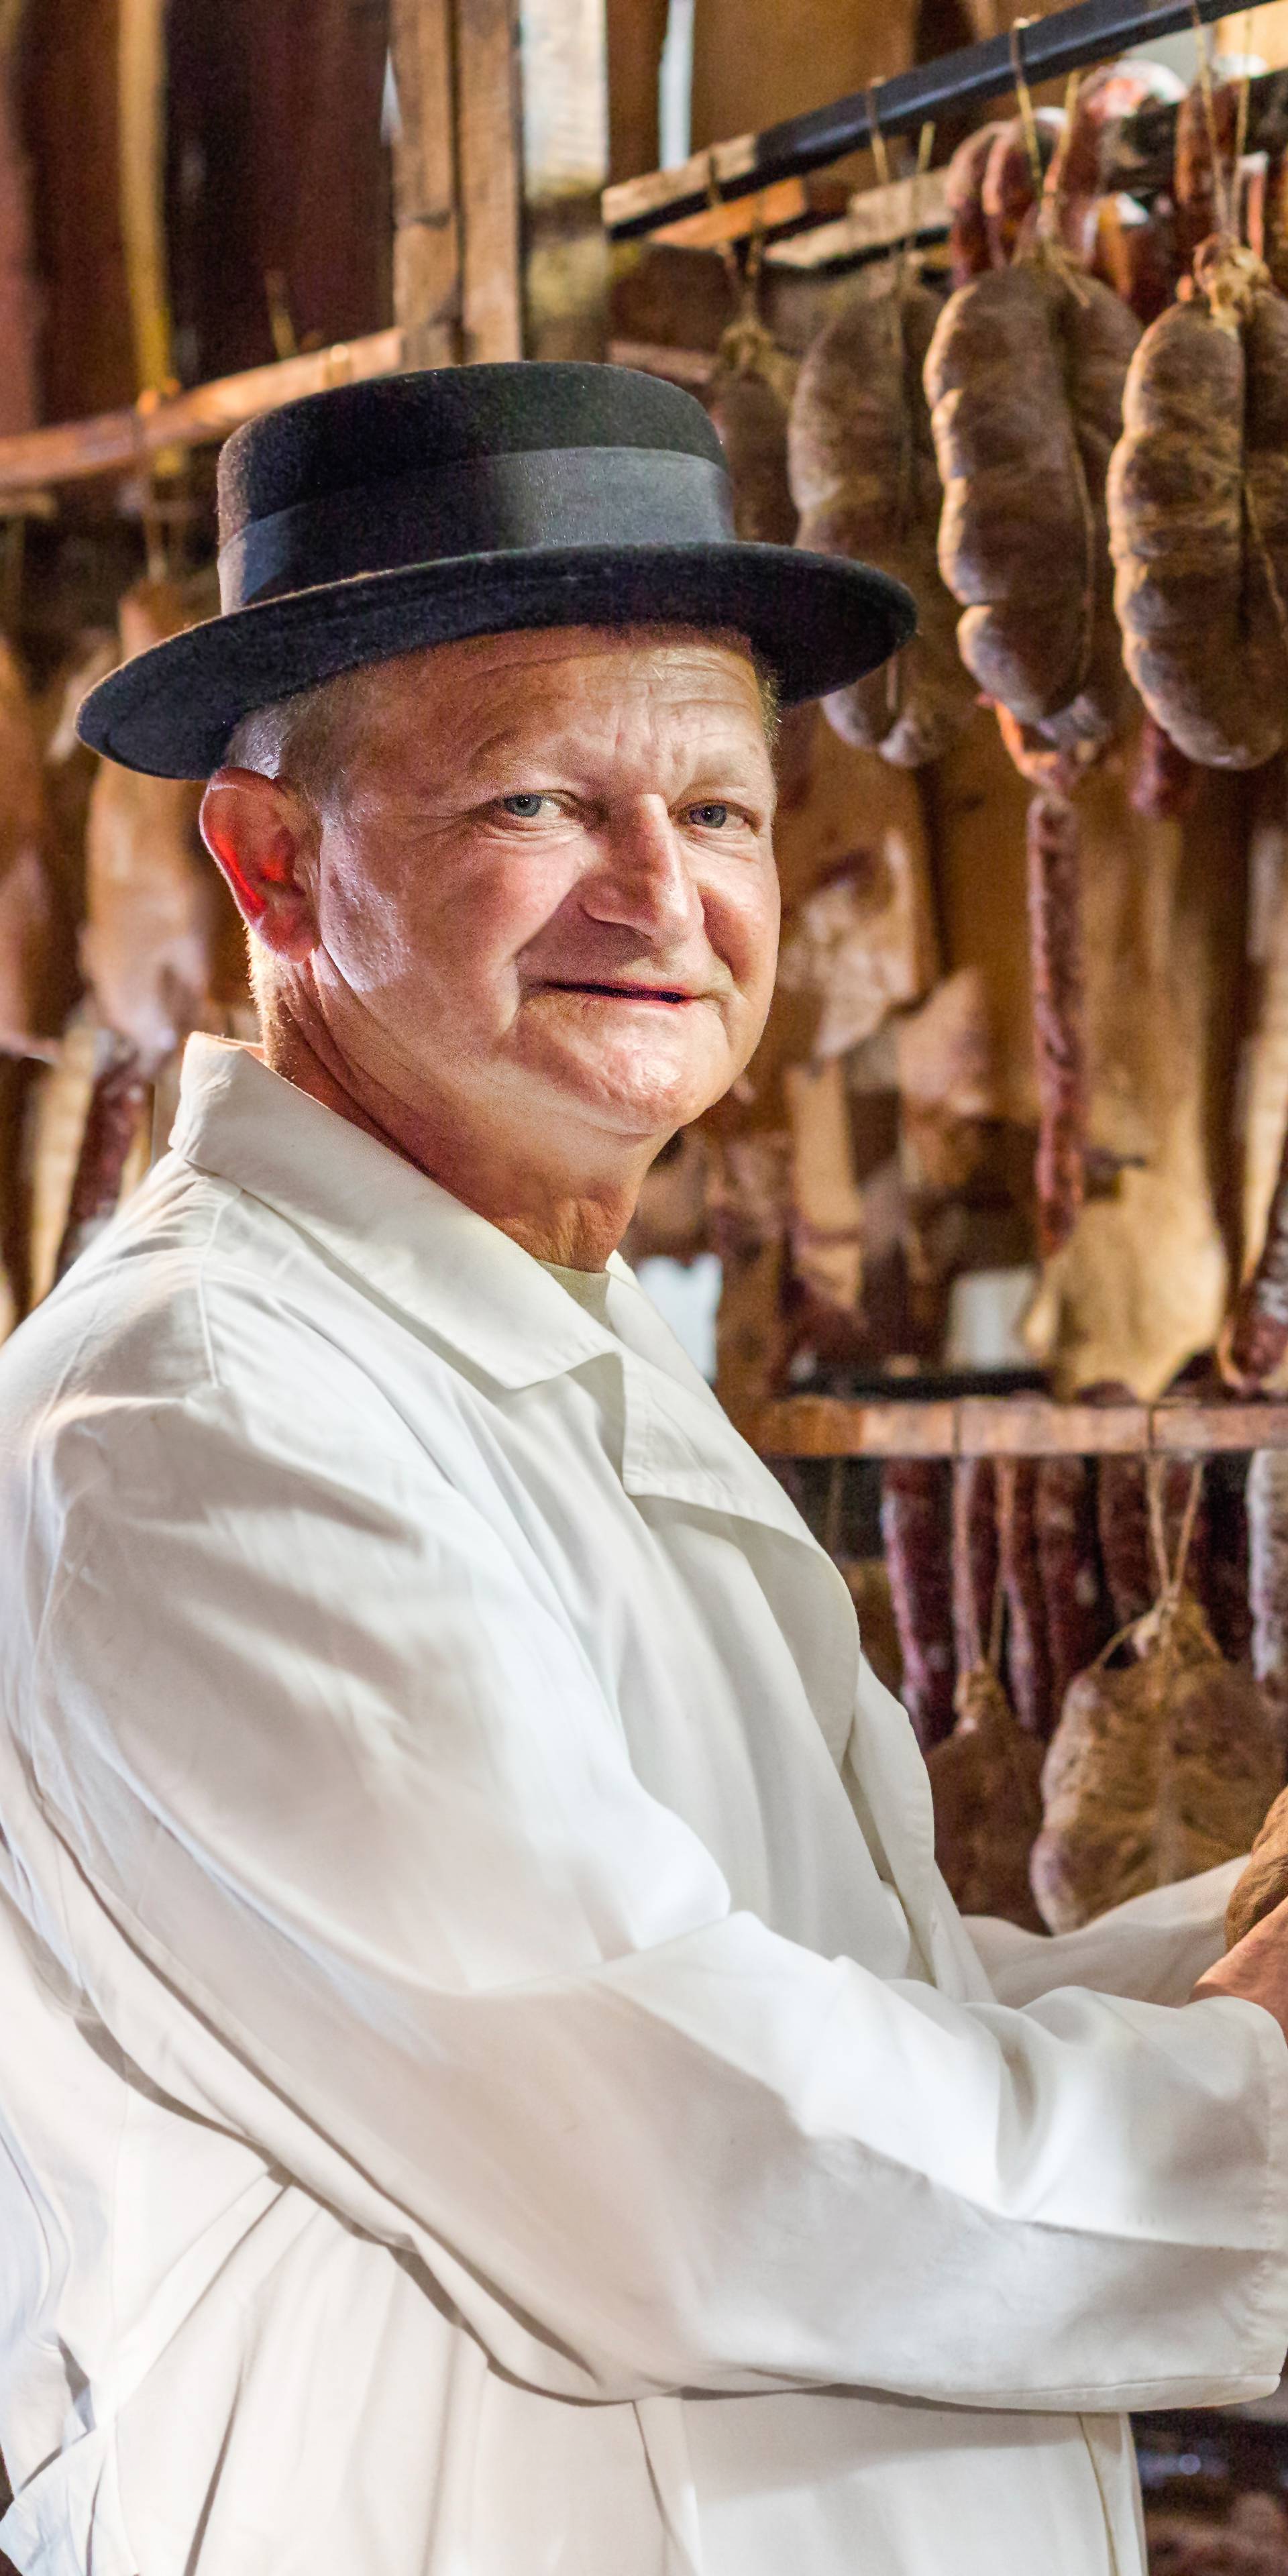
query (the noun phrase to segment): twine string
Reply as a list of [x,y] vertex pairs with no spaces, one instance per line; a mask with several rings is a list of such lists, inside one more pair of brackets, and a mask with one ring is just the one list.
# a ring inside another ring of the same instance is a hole
[[1251,28],[1252,12],[1249,8],[1244,14],[1242,25],[1241,51],[1244,59],[1239,81],[1236,112],[1235,173],[1236,180],[1246,149],[1250,99],[1250,84]]
[[1020,16],[1013,21],[1009,31],[1009,47],[1015,92],[1018,100],[1022,130],[1029,163],[1035,203],[1040,205],[1044,186],[1044,176],[1036,117],[1023,59],[1022,40],[1023,31],[1035,22],[1030,16]]
[[1198,72],[1213,173],[1213,188],[1219,232],[1227,238],[1233,231],[1230,187],[1223,157],[1220,150],[1216,116],[1214,87],[1206,26],[1201,18],[1196,0],[1189,0],[1197,48]]
[[879,184],[884,188],[890,184],[891,174],[889,156],[886,141],[880,122],[878,93],[884,82],[879,77],[868,84],[866,98],[869,127],[869,141]]
[[1082,75],[1076,70],[1068,75],[1064,99],[1064,129],[1049,171],[1043,177],[1038,201],[1037,236],[1043,243],[1061,240],[1061,223],[1068,195],[1069,151]]
[[923,251],[917,247],[916,238],[920,225],[922,186],[929,167],[935,132],[934,121],[925,121],[920,128],[914,169],[909,188],[908,223],[899,245],[897,275],[899,292],[904,290],[910,278],[914,279],[920,275],[924,257]]

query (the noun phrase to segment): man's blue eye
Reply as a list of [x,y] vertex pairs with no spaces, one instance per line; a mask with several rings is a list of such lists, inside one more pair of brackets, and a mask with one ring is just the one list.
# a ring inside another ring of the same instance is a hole
[[718,828],[728,820],[730,810],[726,803],[712,802],[698,805],[690,809],[690,818],[701,825]]
[[545,801],[544,795],[540,791],[507,796],[501,800],[503,809],[521,819],[536,819]]

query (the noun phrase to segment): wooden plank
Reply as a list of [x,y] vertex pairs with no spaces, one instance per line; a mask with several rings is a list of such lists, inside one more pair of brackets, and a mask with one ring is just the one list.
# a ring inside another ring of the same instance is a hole
[[946,169],[934,169],[918,177],[910,177],[854,196],[845,215],[766,246],[766,262],[793,271],[853,268],[884,255],[905,242],[926,246],[947,235]]
[[1282,1401],[1096,1406],[1057,1403],[1035,1395],[879,1402],[801,1395],[760,1406],[742,1427],[756,1450],[773,1457],[999,1457],[1240,1454],[1261,1448],[1288,1449],[1288,1404]]
[[752,1445],[764,1455],[802,1457],[950,1457],[956,1454],[956,1405],[947,1401],[856,1401],[804,1395],[759,1406],[749,1423],[739,1424]]
[[1039,1397],[1020,1396],[1012,1398],[968,1398],[957,1405],[956,1449],[961,1456],[1117,1455],[1138,1453],[1150,1447],[1149,1411],[1143,1404],[1106,1407],[1059,1403]]
[[[819,168],[871,142],[873,106],[870,88],[757,133],[743,134],[668,171],[653,172],[607,189],[603,216],[610,234],[619,239],[637,237],[697,211],[708,201],[712,166],[721,194],[744,196],[784,178]],[[1080,4],[1025,23],[1019,41],[1024,67],[1031,82],[1048,79],[1114,56],[1134,44],[1220,18],[1224,0],[1165,0],[1151,7],[1142,0],[1078,0]],[[1010,35],[1002,34],[938,57],[880,84],[878,116],[886,138],[912,134],[950,109],[1013,92],[1016,60]]]
[[1151,1409],[1151,1447],[1159,1453],[1200,1455],[1243,1450],[1288,1448],[1288,1404],[1262,1401],[1211,1407],[1161,1404]]
[[766,188],[752,199],[720,200],[697,213],[660,227],[649,236],[653,242],[686,248],[711,249],[746,238],[761,230],[768,236],[784,227],[818,223],[839,208],[819,202],[819,185],[794,176]]
[[136,469],[167,447],[217,442],[245,420],[332,385],[395,372],[403,365],[403,334],[395,327],[363,338],[217,380],[177,396],[43,429],[0,438],[0,496],[20,495],[51,485]]
[[398,107],[393,146],[394,228],[393,288],[395,317],[405,336],[409,365],[450,364],[459,354],[460,304],[460,246],[457,195],[454,48],[450,0],[390,0],[390,53]]
[[520,138],[516,0],[457,0],[456,46],[458,166],[461,237],[461,355],[467,363],[517,359],[523,354],[520,249]]

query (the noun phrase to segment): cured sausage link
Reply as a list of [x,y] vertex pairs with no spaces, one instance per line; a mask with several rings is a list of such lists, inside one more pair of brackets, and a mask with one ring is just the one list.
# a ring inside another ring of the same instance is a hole
[[1078,825],[1074,809],[1066,800],[1040,791],[1030,801],[1027,830],[1027,885],[1039,1126],[1036,1176],[1039,1245],[1044,1258],[1060,1250],[1072,1234],[1085,1194],[1087,1095]]

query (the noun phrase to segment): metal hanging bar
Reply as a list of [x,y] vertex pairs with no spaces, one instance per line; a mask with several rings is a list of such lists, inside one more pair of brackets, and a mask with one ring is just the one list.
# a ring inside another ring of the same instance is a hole
[[[882,82],[879,93],[879,124],[886,139],[911,133],[954,108],[1013,91],[1018,54],[1026,78],[1035,85],[1143,44],[1229,15],[1231,0],[1161,0],[1161,5],[1142,5],[1142,0],[1078,0],[1080,4],[947,54]],[[603,195],[604,224],[612,238],[637,238],[706,206],[713,187],[726,199],[750,195],[784,179],[803,175],[871,143],[872,93],[870,89],[692,156],[685,164],[610,186]]]

